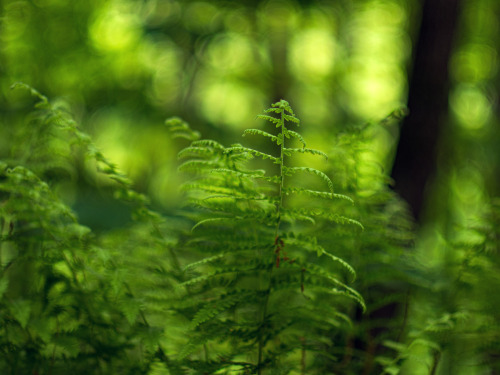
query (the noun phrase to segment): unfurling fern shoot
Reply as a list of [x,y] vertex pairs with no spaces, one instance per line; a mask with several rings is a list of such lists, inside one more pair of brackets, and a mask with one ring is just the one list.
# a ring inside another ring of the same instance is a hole
[[[300,123],[287,101],[281,99],[259,117],[278,129],[277,135],[258,129],[246,129],[243,135],[261,137],[275,144],[277,156],[237,144],[227,148],[212,140],[196,140],[179,154],[180,158],[187,159],[179,168],[193,173],[195,178],[184,186],[191,209],[189,213],[195,222],[183,245],[185,253],[197,254],[198,259],[185,267],[186,275],[185,289],[191,302],[178,308],[180,313],[191,318],[189,339],[177,358],[186,365],[199,371],[221,371],[262,374],[274,369],[286,374],[293,370],[311,373],[321,373],[333,354],[324,351],[325,333],[349,320],[342,312],[340,295],[355,301],[365,308],[360,294],[346,284],[346,278],[355,279],[355,271],[350,265],[323,247],[312,233],[316,220],[321,219],[341,224],[354,224],[362,228],[358,221],[344,217],[333,211],[326,200],[343,199],[352,202],[349,197],[334,193],[333,184],[328,176],[315,168],[291,166],[287,160],[302,152],[327,158],[323,152],[308,148],[302,134],[290,128]],[[294,185],[291,176],[308,173],[326,185],[327,190],[319,191]],[[303,195],[309,198],[307,206],[294,207],[285,196]],[[251,169],[250,162],[254,157],[271,162],[267,169]],[[279,167],[276,174],[271,174],[273,163]],[[313,206],[312,201],[321,201],[321,205]],[[305,358],[314,358],[306,364]],[[315,352],[306,357],[305,352]]]

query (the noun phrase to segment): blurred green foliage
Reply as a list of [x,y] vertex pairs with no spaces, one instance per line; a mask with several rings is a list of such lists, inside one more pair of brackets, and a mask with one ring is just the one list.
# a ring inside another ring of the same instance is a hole
[[[254,116],[271,101],[286,97],[297,109],[323,147],[332,142],[324,137],[325,133],[334,134],[352,120],[359,122],[379,118],[404,102],[406,80],[404,72],[409,57],[410,41],[407,5],[400,2],[334,2],[302,3],[294,1],[231,2],[221,1],[107,1],[75,3],[51,1],[4,1],[3,6],[2,58],[1,93],[5,108],[18,107],[24,102],[8,91],[10,86],[15,81],[26,82],[50,97],[64,96],[77,118],[116,163],[159,203],[169,208],[176,200],[176,183],[170,165],[176,149],[162,132],[161,120],[173,114],[183,117],[210,137],[232,139],[243,129],[250,127]],[[389,152],[395,140],[382,133],[377,136],[381,157]]]
[[[302,160],[332,176],[335,191],[352,195],[357,205],[338,208],[363,222],[365,232],[354,236],[340,227],[325,226],[319,239],[355,267],[359,276],[356,286],[367,302],[368,313],[362,316],[353,303],[344,311],[353,321],[352,328],[343,327],[331,330],[332,373],[474,374],[499,371],[498,297],[498,206],[494,199],[500,195],[500,155],[499,84],[500,6],[497,0],[463,0],[454,50],[449,65],[450,80],[449,111],[443,118],[436,179],[428,184],[426,209],[418,227],[409,217],[404,204],[390,189],[389,173],[397,146],[400,115],[384,116],[405,104],[421,8],[417,0],[249,0],[241,1],[109,0],[93,1],[32,0],[2,0],[1,5],[0,60],[0,268],[0,347],[5,373],[64,373],[67,365],[83,373],[96,367],[95,373],[175,373],[179,370],[170,356],[183,340],[181,328],[188,322],[159,308],[171,302],[173,285],[181,281],[181,263],[188,261],[174,251],[189,221],[178,214],[184,199],[179,187],[187,177],[177,171],[177,153],[185,144],[170,137],[163,123],[168,116],[180,116],[204,136],[228,144],[239,142],[243,129],[255,127],[255,116],[272,102],[286,98],[304,123],[308,142],[331,156],[328,162],[304,155]],[[10,90],[14,82],[25,82],[51,99],[23,90]],[[149,312],[140,318],[145,305]]]

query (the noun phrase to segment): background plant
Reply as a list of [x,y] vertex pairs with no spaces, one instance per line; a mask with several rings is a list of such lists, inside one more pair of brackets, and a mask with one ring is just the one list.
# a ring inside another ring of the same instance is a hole
[[[147,373],[158,344],[157,339],[163,328],[150,325],[141,308],[141,300],[132,295],[132,285],[141,285],[127,274],[127,257],[116,258],[127,247],[116,248],[116,240],[110,247],[102,246],[107,241],[96,238],[88,228],[80,224],[72,210],[62,201],[58,193],[59,184],[73,177],[70,160],[83,154],[97,167],[95,171],[112,183],[111,188],[119,199],[126,201],[132,206],[138,225],[147,225],[158,242],[165,242],[160,235],[159,218],[145,207],[145,197],[133,191],[128,180],[95,147],[88,135],[82,133],[68,114],[36,91],[24,85],[16,85],[30,91],[37,100],[36,111],[31,114],[28,125],[32,131],[28,139],[22,127],[18,141],[12,144],[11,157],[1,163],[1,245],[0,249],[1,275],[0,281],[2,330],[0,335],[2,356],[0,367],[4,373],[67,373],[68,368],[77,373],[88,373],[90,368],[95,373]],[[134,243],[146,245],[146,239]],[[154,246],[149,246],[149,253],[154,252]],[[58,147],[48,146],[55,143]]]

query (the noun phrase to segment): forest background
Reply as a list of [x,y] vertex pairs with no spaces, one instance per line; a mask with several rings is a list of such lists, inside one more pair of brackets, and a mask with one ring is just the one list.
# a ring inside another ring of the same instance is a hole
[[[184,215],[182,186],[189,178],[178,170],[177,153],[189,143],[171,136],[164,119],[178,115],[204,137],[228,145],[240,141],[243,130],[257,127],[255,116],[280,99],[288,100],[301,121],[303,134],[310,145],[329,154],[329,164],[313,163],[331,176],[336,192],[353,197],[357,209],[346,209],[366,227],[362,232],[332,229],[343,245],[331,251],[352,263],[358,274],[354,286],[367,301],[367,313],[351,306],[344,311],[354,327],[340,335],[341,348],[329,365],[309,362],[289,371],[297,373],[320,373],[330,366],[331,373],[500,374],[499,279],[499,246],[500,146],[498,53],[500,44],[500,2],[492,0],[237,1],[115,1],[3,0],[1,4],[0,97],[0,156],[2,175],[19,165],[33,172],[74,213],[81,237],[90,233],[100,252],[81,255],[81,262],[105,262],[92,268],[109,273],[111,288],[120,289],[128,298],[152,286],[143,280],[129,290],[124,286],[149,277],[151,262],[167,262],[166,271],[172,269],[172,258],[159,260],[161,249],[175,252],[179,235],[191,225]],[[11,270],[29,236],[35,243],[46,237],[38,232],[23,232],[21,221],[32,221],[33,212],[6,203],[13,194],[30,203],[38,182],[25,175],[14,184],[2,177],[1,194],[0,295],[2,368],[9,373],[57,373],[75,358],[85,372],[88,358],[94,356],[96,373],[113,373],[120,352],[109,341],[83,359],[74,342],[57,342],[60,330],[54,325],[41,330],[43,305],[35,307],[35,273],[41,272],[40,288],[50,289],[44,261],[27,256],[18,270]],[[177,366],[167,359],[170,346],[153,338],[136,368],[129,373],[175,373]],[[68,140],[45,126],[40,113],[33,110],[35,102],[43,103],[38,108],[68,124],[78,124],[80,131],[71,131],[80,147],[95,148],[93,163],[68,148]],[[145,221],[154,220],[165,243],[149,246]],[[130,326],[142,315],[140,307],[133,311],[117,312]],[[29,90],[10,88],[21,81],[49,98],[51,104]],[[52,208],[36,213],[55,227]],[[138,217],[135,211],[137,204],[149,213]],[[116,180],[126,193],[117,198]],[[127,256],[135,245],[141,255]],[[131,329],[126,337],[141,336]],[[21,330],[13,334],[9,324]],[[131,180],[120,180],[122,172]],[[386,332],[395,324],[397,332]],[[94,141],[83,140],[85,133]]]

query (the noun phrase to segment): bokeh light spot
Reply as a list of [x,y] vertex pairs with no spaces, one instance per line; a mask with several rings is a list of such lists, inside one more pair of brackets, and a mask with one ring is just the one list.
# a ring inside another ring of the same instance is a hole
[[111,3],[108,8],[101,11],[92,25],[90,29],[90,37],[95,47],[100,50],[107,51],[119,51],[128,49],[135,45],[139,40],[141,36],[140,23],[139,17],[135,14],[133,8],[125,3]]
[[214,5],[207,2],[194,2],[186,7],[184,14],[184,21],[187,28],[195,32],[208,32],[212,30],[216,27],[217,23],[216,21],[219,14],[218,8]]
[[477,130],[482,128],[490,118],[492,113],[492,105],[482,90],[477,87],[464,85],[460,85],[450,94],[450,102],[451,108],[459,123],[463,128],[471,130]]
[[248,39],[244,36],[233,33],[226,33],[212,40],[208,48],[207,54],[208,60],[212,67],[221,71],[238,73],[244,71],[249,65],[253,64],[253,54],[251,45]]
[[493,78],[497,72],[497,53],[495,49],[490,46],[483,44],[474,44],[476,43],[466,45],[452,57],[451,66],[450,68],[452,75],[457,81],[473,83]]
[[199,100],[201,103],[201,109],[204,115],[213,123],[232,127],[239,129],[245,129],[249,124],[249,120],[253,120],[260,103],[260,95],[256,90],[248,86],[232,81],[224,81],[218,80],[208,84],[201,85]]
[[299,79],[307,81],[313,79],[319,80],[323,79],[332,72],[334,64],[335,52],[336,48],[335,41],[331,34],[327,30],[317,29],[309,29],[295,36],[291,43],[291,56],[290,60],[291,64],[291,70],[296,74]]

